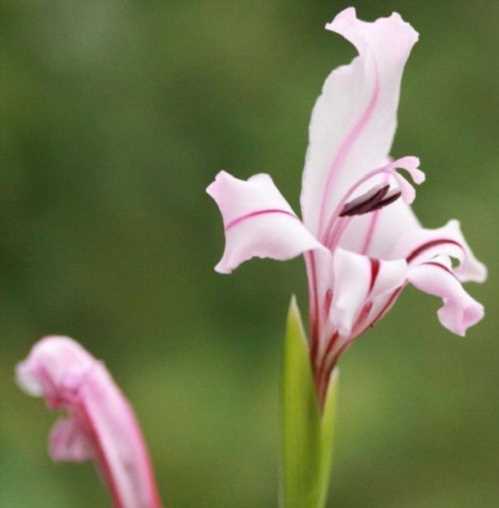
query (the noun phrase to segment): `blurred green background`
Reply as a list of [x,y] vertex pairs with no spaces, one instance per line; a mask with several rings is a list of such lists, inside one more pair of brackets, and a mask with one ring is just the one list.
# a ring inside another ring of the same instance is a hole
[[[148,438],[166,505],[174,507],[276,507],[278,460],[278,388],[281,339],[289,295],[295,292],[306,309],[304,263],[251,262],[227,278],[212,272],[224,246],[220,216],[203,190],[221,167],[241,177],[268,170],[296,210],[310,110],[330,69],[353,58],[353,49],[340,38],[323,30],[323,25],[350,2],[290,0],[250,1],[0,0],[0,110],[1,114],[0,255],[0,507],[108,507],[107,495],[96,479],[91,465],[53,464],[46,455],[47,433],[54,419],[41,402],[22,395],[13,382],[13,368],[39,336],[55,333],[72,335],[105,361],[134,404]],[[337,439],[331,507],[410,508],[499,507],[499,379],[497,226],[499,218],[499,151],[498,147],[499,67],[497,63],[499,3],[494,0],[433,2],[355,1],[360,17],[370,19],[398,10],[422,34],[405,73],[394,155],[418,154],[429,177],[414,206],[426,226],[437,227],[452,217],[460,217],[469,242],[491,271],[488,284],[467,289],[488,308],[487,318],[464,339],[449,334],[436,321],[437,300],[408,289],[391,314],[343,357]]]

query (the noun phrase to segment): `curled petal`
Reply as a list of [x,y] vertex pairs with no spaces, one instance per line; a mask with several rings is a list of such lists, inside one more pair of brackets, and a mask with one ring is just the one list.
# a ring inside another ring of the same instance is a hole
[[28,394],[38,397],[44,397],[50,407],[58,408],[71,403],[73,397],[76,393],[82,379],[93,367],[95,360],[81,345],[69,338],[52,336],[41,340],[34,346],[30,355],[25,361],[18,364],[16,368],[16,377],[18,385]]
[[43,396],[50,407],[66,410],[69,416],[57,422],[52,431],[49,441],[50,454],[54,460],[80,461],[91,458],[96,459],[111,492],[116,506],[122,508],[160,508],[161,504],[154,478],[145,442],[132,409],[104,366],[72,339],[65,337],[47,337],[36,343],[27,359],[16,367],[18,384],[33,395]]
[[245,181],[236,178],[222,170],[217,176],[214,182],[207,188],[207,192],[216,202],[223,217],[226,241],[225,250],[222,258],[215,268],[219,273],[229,273],[242,263],[254,257],[286,260],[313,249],[323,249],[323,247],[305,227],[274,184],[270,176],[265,174],[258,174]]
[[322,92],[313,110],[309,132],[310,140],[305,163],[301,201],[304,224],[322,240],[333,212],[348,189],[370,171],[378,167],[387,159],[396,127],[396,117],[403,69],[412,47],[419,37],[416,31],[397,14],[371,22],[365,22],[358,19],[354,8],[347,8],[325,27],[343,36],[357,48],[358,55],[349,65],[340,67],[332,72],[325,82]]
[[487,273],[486,267],[474,256],[461,231],[460,225],[457,220],[451,220],[445,226],[435,229],[427,229],[419,227],[406,232],[400,239],[393,250],[393,255],[397,257],[405,257],[410,264],[419,264],[441,255],[452,257],[459,261],[459,265],[453,271],[460,281],[464,282],[469,281],[482,282],[486,279]]
[[438,316],[442,325],[457,335],[464,336],[468,328],[479,322],[484,317],[484,310],[482,305],[471,297],[463,288],[460,282],[446,265],[436,261],[430,261],[411,267],[409,272],[408,279],[415,287],[424,292],[441,298],[443,302],[443,306],[438,310]]

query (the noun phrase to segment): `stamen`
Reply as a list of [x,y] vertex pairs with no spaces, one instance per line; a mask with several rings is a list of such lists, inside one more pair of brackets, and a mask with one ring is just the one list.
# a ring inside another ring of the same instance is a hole
[[[407,156],[370,171],[350,187],[327,220],[325,230],[321,226],[319,235],[323,244],[332,249],[348,225],[348,221],[338,221],[338,219],[368,213],[386,206],[396,200],[401,195],[409,204],[414,199],[415,193],[411,186],[396,170],[405,168],[410,174],[415,184],[419,184],[424,181],[424,173],[418,169],[419,161],[416,157]],[[374,187],[368,192],[349,202],[348,200],[361,185],[374,178],[384,175],[384,182]],[[387,196],[389,189],[384,190],[390,177],[394,177],[398,181],[401,194],[393,193]]]
[[372,207],[369,211],[373,211],[378,210],[392,203],[398,199],[402,194],[402,192],[397,190],[394,190],[389,194],[382,200]]
[[[333,230],[335,226],[335,223],[348,202],[349,197],[363,184],[376,176],[381,175],[391,176],[392,172],[387,168],[390,166],[383,166],[372,171],[359,180],[346,192],[329,219],[327,227],[322,237],[324,245],[328,245],[327,239],[330,239],[333,235]],[[386,181],[381,186],[387,185]],[[374,189],[378,189],[378,187],[374,187]]]
[[377,210],[393,202],[400,197],[401,193],[399,190],[388,193],[390,186],[387,184],[374,186],[372,189],[351,201],[345,204],[339,216],[342,217],[366,214],[372,211]]

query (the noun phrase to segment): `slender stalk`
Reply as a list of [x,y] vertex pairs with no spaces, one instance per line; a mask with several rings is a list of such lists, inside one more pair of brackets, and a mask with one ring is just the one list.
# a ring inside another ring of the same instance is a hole
[[334,371],[330,381],[324,388],[324,403],[320,403],[317,392],[310,357],[309,345],[303,327],[299,310],[293,297],[289,310],[286,335],[284,343],[282,373],[282,442],[281,487],[280,508],[324,508],[330,480],[336,386],[336,371]]

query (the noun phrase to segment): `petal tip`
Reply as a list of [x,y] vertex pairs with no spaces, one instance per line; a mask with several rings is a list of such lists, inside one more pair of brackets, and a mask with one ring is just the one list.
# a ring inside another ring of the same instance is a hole
[[388,28],[386,24],[390,24],[390,29],[397,35],[403,35],[410,47],[419,40],[419,34],[410,23],[404,20],[398,12],[394,12],[388,17],[381,17],[371,22],[366,22],[358,18],[355,7],[348,7],[336,15],[331,22],[326,24],[326,29],[337,33],[341,35],[345,36],[344,30],[351,28],[356,22],[361,29],[367,25],[374,25],[380,22],[384,27]]
[[214,198],[215,189],[216,185],[215,181],[213,181],[207,186],[205,190],[208,195],[213,198]]
[[15,368],[15,381],[19,388],[27,394],[34,397],[41,397],[43,394],[43,390],[41,385],[34,375],[30,371],[28,364],[24,361],[17,364]]
[[468,329],[479,323],[485,315],[484,306],[470,297],[469,303],[460,308],[460,304],[458,302],[454,303],[447,303],[437,311],[439,319],[443,326],[458,336],[465,337]]
[[356,7],[351,6],[339,12],[330,22],[326,23],[325,28],[330,31],[337,32],[338,24],[348,23],[353,21],[357,19]]
[[224,275],[231,274],[233,270],[229,268],[220,262],[214,268],[214,270],[216,273]]
[[221,180],[231,176],[230,173],[229,173],[224,170],[220,170],[215,176],[214,180],[206,187],[206,193],[216,201],[217,200],[218,190],[219,185],[222,183]]
[[409,22],[405,21],[403,17],[398,12],[394,11],[389,18],[386,19],[391,20],[392,20],[399,24],[402,27],[407,30],[407,33],[411,35],[412,38],[414,43],[418,41],[419,39],[419,34]]
[[[472,265],[472,272],[466,273],[467,277],[464,279],[474,282],[479,283],[483,283],[487,281],[488,275],[488,270],[487,266],[483,263],[475,259]],[[461,279],[461,274],[459,270],[457,270],[457,276]]]

